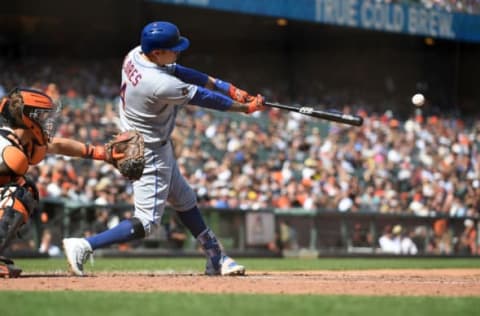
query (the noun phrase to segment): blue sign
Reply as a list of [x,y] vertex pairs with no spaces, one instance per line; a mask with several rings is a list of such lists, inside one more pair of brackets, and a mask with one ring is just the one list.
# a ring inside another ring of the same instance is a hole
[[154,2],[181,5],[186,5],[218,10],[276,17],[349,27],[440,38],[463,41],[480,42],[480,15],[474,15],[459,13],[453,13],[436,9],[428,9],[420,5],[379,3],[373,0],[227,0],[148,0]]

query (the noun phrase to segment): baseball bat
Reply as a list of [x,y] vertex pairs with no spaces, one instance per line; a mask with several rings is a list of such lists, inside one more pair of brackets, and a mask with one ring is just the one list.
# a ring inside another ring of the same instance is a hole
[[309,116],[336,122],[356,126],[361,126],[363,123],[363,118],[356,115],[346,114],[340,111],[333,110],[327,111],[315,109],[311,107],[302,106],[300,107],[293,106],[270,102],[265,102],[266,106],[300,113]]

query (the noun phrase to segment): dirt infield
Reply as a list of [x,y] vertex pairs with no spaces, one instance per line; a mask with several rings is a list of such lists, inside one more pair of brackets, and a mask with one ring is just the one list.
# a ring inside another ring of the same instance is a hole
[[222,277],[222,282],[218,282],[220,277],[208,277],[196,274],[179,274],[167,272],[122,273],[99,273],[81,278],[75,277],[65,274],[25,274],[16,279],[0,279],[0,290],[62,291],[90,291],[175,292],[219,293],[306,294],[363,295],[414,296],[424,295],[429,296],[480,296],[480,269],[440,269],[436,270],[378,270],[356,271],[321,271],[287,272],[252,272],[243,277]]

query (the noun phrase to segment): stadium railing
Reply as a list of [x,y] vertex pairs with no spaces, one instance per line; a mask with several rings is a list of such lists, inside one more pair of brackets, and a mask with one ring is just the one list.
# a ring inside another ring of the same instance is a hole
[[[461,236],[466,218],[439,216],[417,216],[410,214],[388,214],[364,211],[353,213],[323,209],[313,210],[295,209],[274,209],[254,210],[203,208],[202,211],[208,224],[217,234],[226,249],[237,256],[314,256],[397,255],[380,249],[378,241],[384,230],[401,229],[403,234],[409,236],[416,245],[419,256],[464,256],[479,255],[466,253],[459,248]],[[44,227],[54,228],[57,242],[67,236],[84,236],[94,222],[98,209],[107,209],[111,217],[121,221],[124,211],[133,211],[133,207],[127,204],[117,205],[96,205],[89,203],[78,203],[49,199],[44,199],[41,208],[49,212],[49,222],[45,223],[37,222],[38,236]],[[200,255],[196,242],[192,236],[184,230],[187,238],[181,245],[172,246],[168,233],[170,221],[175,212],[167,207],[160,230],[146,239],[122,250],[115,246],[100,252],[105,255]],[[436,221],[444,221],[446,225],[445,236],[437,236]],[[474,223],[478,233],[478,219],[470,218]],[[440,246],[439,242],[448,243]]]

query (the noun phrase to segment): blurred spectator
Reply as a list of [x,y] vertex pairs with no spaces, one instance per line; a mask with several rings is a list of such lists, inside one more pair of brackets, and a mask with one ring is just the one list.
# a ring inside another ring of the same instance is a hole
[[408,255],[415,255],[418,253],[418,249],[416,245],[413,241],[408,232],[400,225],[396,225],[393,230],[396,234],[395,238],[401,239],[400,240],[400,249],[399,254]]
[[7,91],[6,91],[4,86],[1,84],[0,85],[0,98],[3,98],[7,93]]
[[452,254],[452,238],[451,233],[448,226],[448,219],[437,219],[433,224],[433,234],[434,232],[433,241],[433,247],[432,251],[436,254]]
[[41,239],[40,243],[39,252],[43,254],[44,253],[48,254],[51,257],[58,257],[62,255],[62,253],[61,249],[57,245],[53,244],[52,239],[53,238],[51,230],[47,228],[43,230]]
[[98,208],[96,211],[96,216],[94,221],[91,226],[91,233],[96,234],[97,234],[104,231],[108,229],[109,216],[109,212],[107,209],[103,208]]
[[427,244],[428,236],[428,232],[426,226],[418,226],[413,229],[413,230],[410,235],[412,240],[415,245],[417,249],[419,254],[423,254],[431,252]]
[[295,229],[285,220],[280,218],[279,222],[278,231],[279,245],[281,250],[294,250],[298,249],[297,233]]
[[54,83],[49,83],[47,86],[47,87],[44,92],[55,102],[61,101],[60,100],[60,92],[56,84]]
[[383,233],[378,240],[380,248],[383,253],[387,253],[392,254],[399,253],[400,249],[400,240],[396,239],[393,231],[393,227],[390,225],[386,225],[384,228]]
[[459,254],[466,255],[474,255],[478,254],[477,251],[477,233],[474,221],[470,219],[465,219],[464,224],[464,230],[460,236],[459,241],[459,246],[458,248]]
[[188,237],[188,235],[185,229],[178,219],[177,217],[172,214],[169,219],[169,221],[166,227],[167,235],[167,237],[170,247],[176,249],[182,249]]
[[387,225],[384,230],[384,234],[380,237],[379,242],[382,252],[387,253],[401,255],[415,255],[418,253],[418,249],[413,241],[407,233],[402,226],[398,224],[394,226]]
[[355,223],[357,224],[354,224],[353,234],[352,232],[351,242],[353,247],[372,247],[373,243],[372,235],[369,231],[368,228],[359,223]]

